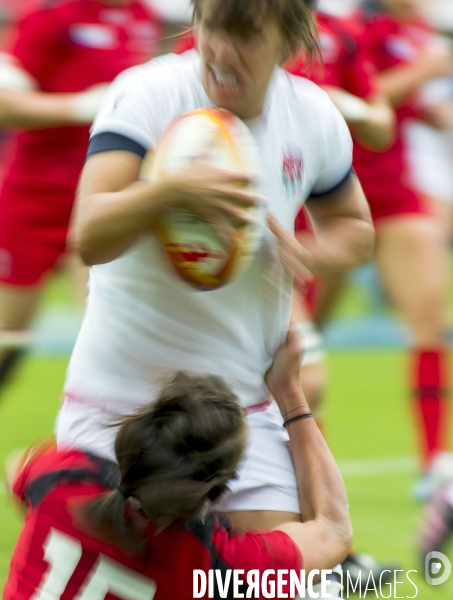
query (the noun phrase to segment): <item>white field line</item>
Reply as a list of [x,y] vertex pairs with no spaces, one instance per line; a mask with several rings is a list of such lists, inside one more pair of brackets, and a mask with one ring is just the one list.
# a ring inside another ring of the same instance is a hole
[[[394,473],[415,473],[417,469],[417,459],[414,457],[385,457],[385,458],[349,460],[343,460],[338,462],[342,475],[346,477],[372,477],[382,475],[386,475]],[[0,480],[0,496],[5,496],[5,488],[3,480]]]
[[390,457],[371,459],[349,460],[344,460],[338,461],[339,467],[343,476],[348,477],[371,477],[381,475],[385,475],[393,473],[416,473],[418,461],[415,457],[402,456],[400,457]]

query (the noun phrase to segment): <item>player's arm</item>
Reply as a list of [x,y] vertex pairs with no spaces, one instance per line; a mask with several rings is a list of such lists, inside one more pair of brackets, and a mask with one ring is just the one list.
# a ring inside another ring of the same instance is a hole
[[[352,528],[349,514],[345,487],[339,470],[323,436],[312,417],[293,420],[287,425],[299,492],[301,512],[303,523],[294,522],[283,524],[276,528],[288,534],[300,549],[306,570],[331,568],[342,561],[350,550],[352,542]],[[286,342],[279,350],[266,379],[269,388],[277,402],[282,414],[296,406],[301,406],[283,416],[287,421],[310,412],[300,385],[299,370],[302,352],[299,337],[295,332],[290,331]]]
[[203,164],[195,164],[158,183],[139,181],[142,157],[134,152],[116,150],[94,154],[89,157],[83,170],[78,190],[73,232],[75,244],[86,264],[91,265],[108,262],[123,254],[142,234],[150,234],[162,209],[174,207],[185,208],[219,225],[227,221],[239,224],[247,222],[250,218],[243,209],[253,204],[256,200],[244,189],[250,181],[245,175],[209,168]]
[[311,198],[305,202],[315,229],[316,236],[306,236],[298,240],[290,233],[273,217],[269,217],[269,227],[278,239],[280,260],[289,268],[296,272],[308,270],[312,272],[322,272],[345,269],[369,262],[372,258],[374,249],[374,230],[367,201],[357,177],[352,171],[344,182],[328,194]]
[[369,149],[376,151],[385,151],[394,140],[395,132],[395,115],[389,103],[383,95],[376,95],[363,99],[342,89],[324,85],[325,90],[346,121],[357,141]]
[[429,81],[438,78],[449,76],[453,73],[453,54],[452,50],[440,44],[433,44],[420,54],[419,58],[414,62],[410,64],[403,64],[381,71],[378,75],[378,80],[379,86],[382,92],[389,100],[393,106],[397,107],[403,104],[411,96],[419,90],[420,86]]
[[[37,129],[62,126],[79,125],[87,125],[91,124],[107,88],[107,84],[99,84],[79,93],[69,93],[61,94],[45,93],[38,90],[19,90],[7,89],[0,87],[0,127],[7,128]],[[1,77],[1,64],[0,66],[0,79]]]
[[74,125],[86,125],[91,123],[104,96],[107,88],[107,84],[99,84],[79,93],[54,94],[40,91],[38,82],[30,73],[20,66],[14,58],[6,54],[0,53],[0,127],[14,127],[28,129],[36,129],[55,126]]
[[40,83],[48,79],[61,55],[66,53],[69,36],[67,19],[62,16],[61,6],[47,5],[40,4],[38,8],[31,10],[23,17],[11,33],[6,52],[0,53],[0,127],[13,127],[29,129],[69,125],[91,124],[106,87],[105,83],[101,86],[94,86],[78,93],[53,94],[42,90]]

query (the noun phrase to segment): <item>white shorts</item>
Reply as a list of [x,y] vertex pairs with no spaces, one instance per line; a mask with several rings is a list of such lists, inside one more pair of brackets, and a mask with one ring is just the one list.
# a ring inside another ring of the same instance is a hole
[[409,170],[410,181],[421,193],[446,202],[453,202],[453,133],[439,131],[419,121],[410,119],[406,122],[403,128],[404,139],[407,150],[406,154]]
[[223,511],[266,510],[300,513],[300,507],[298,491],[294,468],[289,447],[289,437],[283,425],[283,420],[276,404],[272,403],[267,409],[250,414],[247,418],[249,425],[249,440],[245,455],[238,470],[238,479],[231,481],[229,485],[231,493],[221,499],[215,508]]
[[[245,457],[242,461],[239,470],[239,478],[231,482],[229,486],[233,494],[221,500],[220,509],[225,511],[252,510],[270,510],[300,513],[297,485],[289,447],[289,436],[282,425],[283,420],[276,404],[272,403],[265,409],[250,413],[247,418],[249,425],[249,440]],[[110,406],[111,414],[107,409],[66,401],[61,408],[57,420],[56,428],[59,447],[75,448],[93,453],[113,461],[115,457],[113,448],[115,431],[111,424],[132,412],[131,407]]]

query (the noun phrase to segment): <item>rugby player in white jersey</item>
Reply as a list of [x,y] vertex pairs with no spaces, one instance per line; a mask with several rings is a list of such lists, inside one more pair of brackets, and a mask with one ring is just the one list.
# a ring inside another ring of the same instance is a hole
[[[59,445],[77,447],[113,460],[114,428],[107,426],[148,401],[158,391],[161,375],[179,368],[223,376],[248,409],[250,430],[249,449],[231,494],[219,507],[230,512],[235,526],[267,529],[287,520],[300,520],[297,486],[282,419],[271,405],[263,377],[285,336],[289,321],[293,271],[348,268],[371,259],[374,236],[366,201],[351,167],[351,140],[346,124],[325,93],[310,81],[289,75],[278,66],[304,45],[309,55],[316,51],[316,38],[311,13],[304,0],[192,0],[199,51],[159,58],[120,76],[93,127],[88,158],[82,175],[74,227],[79,250],[86,263],[92,266],[87,311],[69,366],[57,431]],[[197,292],[176,277],[161,254],[153,229],[156,217],[165,207],[182,206],[221,224],[227,218],[239,223],[248,219],[244,208],[257,201],[243,185],[249,182],[244,176],[195,165],[158,184],[138,180],[143,155],[176,116],[205,105],[229,109],[248,124],[262,154],[270,226],[262,248],[247,272],[224,287],[212,292]],[[319,235],[310,247],[302,247],[293,236],[294,217],[306,200]]]

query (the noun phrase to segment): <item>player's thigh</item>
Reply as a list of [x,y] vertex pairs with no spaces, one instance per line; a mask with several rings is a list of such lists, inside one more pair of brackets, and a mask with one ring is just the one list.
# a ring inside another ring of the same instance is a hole
[[3,187],[0,196],[0,329],[17,329],[27,327],[34,315],[46,274],[53,269],[65,251],[68,214],[68,207],[63,205],[64,211],[59,208],[61,194],[47,190],[18,187],[10,184]]
[[401,215],[381,221],[377,230],[376,261],[384,287],[395,307],[403,312],[404,317],[412,327],[423,329],[427,335],[440,336],[445,326],[445,313],[447,269],[447,245],[436,218],[423,215]]

